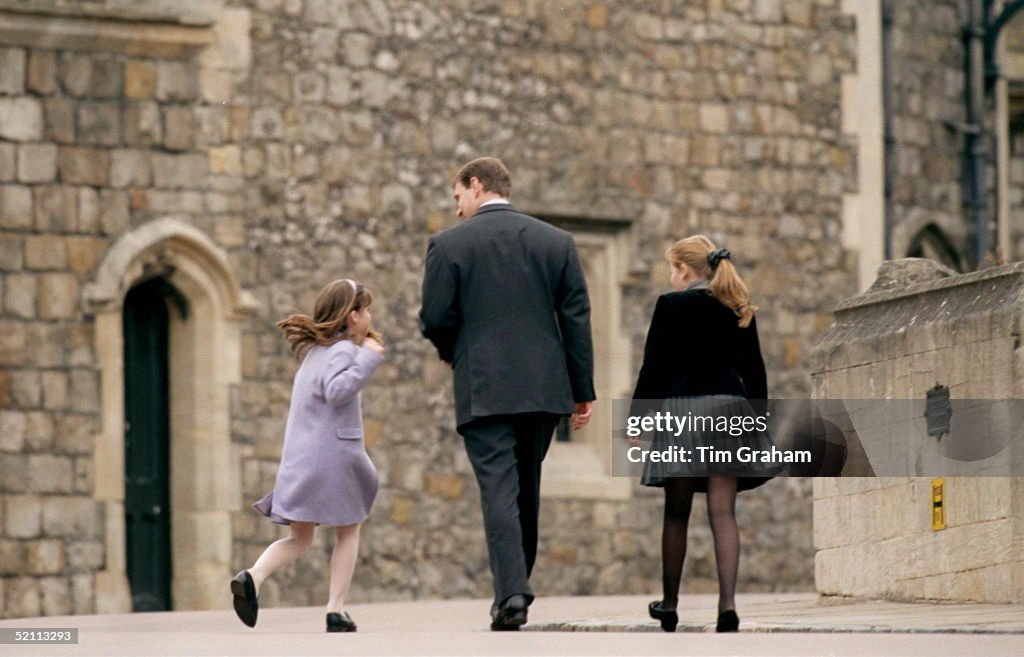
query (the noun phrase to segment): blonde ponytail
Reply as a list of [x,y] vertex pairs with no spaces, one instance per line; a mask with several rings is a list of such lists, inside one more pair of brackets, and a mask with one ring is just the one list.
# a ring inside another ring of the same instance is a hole
[[744,328],[750,325],[757,307],[751,304],[748,287],[738,274],[730,259],[731,255],[726,249],[717,249],[714,243],[704,235],[697,235],[677,241],[666,252],[666,258],[675,268],[684,263],[698,275],[709,281],[709,290],[719,301],[731,309],[739,319],[738,324]]

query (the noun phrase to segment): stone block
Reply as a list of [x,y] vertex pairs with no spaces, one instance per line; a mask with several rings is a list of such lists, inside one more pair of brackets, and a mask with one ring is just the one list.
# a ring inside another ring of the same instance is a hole
[[8,410],[4,410],[0,412],[0,451],[7,452],[20,452],[24,446],[27,421],[25,413],[17,411]]
[[91,454],[90,456],[74,458],[74,485],[73,490],[75,494],[89,495],[93,494],[95,490],[94,467]]
[[57,57],[55,52],[51,50],[29,50],[28,82],[29,91],[41,95],[49,95],[57,90]]
[[125,65],[124,94],[126,98],[137,100],[148,100],[156,97],[157,87],[157,68],[151,61],[137,60],[129,60]]
[[460,475],[451,475],[427,474],[425,480],[425,490],[428,495],[434,496],[450,500],[460,499],[463,494],[465,483],[465,479]]
[[3,297],[4,297],[4,310],[16,317],[24,319],[33,319],[36,315],[35,305],[36,293],[36,281],[35,276],[28,274],[13,274],[6,277]]
[[99,195],[95,188],[88,187],[79,187],[78,208],[78,228],[80,232],[87,233],[95,233],[99,232],[100,222],[100,206]]
[[165,61],[157,62],[157,99],[161,101],[183,102],[195,100],[198,96],[198,72],[195,64],[178,61]]
[[[28,484],[27,455],[21,454],[11,454],[0,451],[0,492],[11,493],[21,493],[28,491]],[[4,561],[0,559],[0,566]]]
[[[48,454],[32,454],[28,456],[29,476],[29,489],[34,492],[41,493],[67,493],[71,491],[73,486],[73,459],[66,457]],[[52,534],[47,529],[47,535]]]
[[37,306],[40,318],[45,320],[70,319],[78,316],[79,296],[79,284],[77,279],[74,275],[61,273],[44,273],[39,277]]
[[177,151],[183,151],[192,149],[195,143],[196,127],[196,118],[193,111],[190,107],[173,106],[164,109],[164,145],[168,150]]
[[349,66],[355,68],[363,68],[369,66],[372,61],[376,43],[374,38],[367,34],[359,32],[347,32],[342,35],[340,46],[342,59]]
[[129,197],[127,193],[115,190],[101,190],[99,194],[100,210],[100,226],[103,233],[107,235],[119,235],[127,229],[130,219]]
[[91,614],[96,613],[95,598],[96,600],[94,577],[92,574],[80,574],[71,576],[73,608],[73,613],[78,614]]
[[44,137],[44,129],[42,105],[39,100],[30,97],[0,98],[0,138],[16,142],[41,141]]
[[586,24],[591,29],[600,30],[608,28],[608,9],[606,5],[602,4],[591,4],[586,11]]
[[0,187],[0,227],[18,230],[32,229],[34,212],[32,189],[26,186],[5,185]]
[[40,588],[42,611],[43,615],[50,616],[69,615],[72,611],[72,602],[70,584],[68,579],[64,577],[45,577],[40,580]]
[[35,228],[40,231],[57,232],[74,232],[77,228],[78,197],[76,188],[64,185],[34,186],[35,222]]
[[4,539],[0,539],[0,575],[23,575],[26,568],[26,546],[24,542],[20,541]]
[[315,71],[305,71],[296,75],[293,80],[293,98],[298,102],[318,103],[324,100],[326,92],[326,80],[321,74]]
[[227,70],[202,67],[199,71],[199,92],[202,100],[207,103],[216,104],[223,104],[231,101],[233,92],[233,73]]
[[66,239],[67,265],[71,272],[78,274],[84,274],[92,272],[97,265],[108,247],[108,242],[102,239],[87,237],[70,237]]
[[138,149],[114,149],[111,153],[110,185],[120,189],[136,186],[148,186],[151,182],[152,177],[150,157],[149,151]]
[[31,541],[26,546],[26,573],[33,575],[52,575],[60,573],[64,570],[65,561],[62,541],[50,539]]
[[414,515],[415,503],[413,499],[406,497],[396,497],[393,502],[390,510],[389,517],[390,521],[397,525],[408,525],[412,523]]
[[62,371],[44,371],[42,380],[43,384],[43,407],[52,410],[63,410],[68,404],[68,376]]
[[20,322],[0,320],[0,365],[7,366],[19,366],[27,362],[27,353],[28,339],[27,324]]
[[226,248],[232,248],[243,247],[246,243],[246,221],[244,217],[237,215],[220,215],[216,217],[214,227],[214,236],[217,243]]
[[0,143],[0,182],[9,182],[14,181],[17,171],[17,152],[15,144],[7,143]]
[[280,111],[275,108],[255,108],[251,114],[251,121],[250,132],[255,139],[276,140],[283,139],[285,135],[284,121]]
[[[5,406],[9,408],[37,408],[41,406],[42,393],[40,372],[36,370],[17,370],[4,373],[6,378],[6,386],[0,398],[5,398]],[[35,412],[28,412],[26,416],[25,440],[29,450],[39,451],[35,434],[39,428],[37,418],[46,414]]]
[[[45,452],[51,450],[54,440],[54,424],[50,413],[40,411],[26,413],[26,420],[25,443],[28,450],[35,452]],[[41,377],[32,383],[33,387],[38,386],[38,390],[34,391],[33,395],[36,401],[32,406],[37,407],[41,405],[42,396]]]
[[104,187],[109,184],[110,152],[105,149],[99,149],[79,147],[61,147],[58,156],[60,177],[63,182],[68,183]]
[[226,146],[211,148],[209,151],[209,169],[212,174],[222,175],[242,175],[243,171],[240,148],[234,144]]
[[114,102],[87,102],[79,105],[77,114],[78,126],[78,138],[80,143],[109,146],[117,146],[121,141],[121,129],[122,121],[120,105]]
[[18,147],[18,181],[24,183],[47,183],[55,181],[57,173],[57,146],[52,144],[24,144]]
[[122,130],[124,143],[131,146],[150,146],[160,143],[163,136],[160,107],[154,102],[141,101],[141,102],[127,104],[123,111],[123,125]]
[[99,413],[100,409],[99,398],[99,384],[98,375],[95,371],[90,369],[77,368],[70,371],[70,387],[69,406],[71,410],[82,413]]
[[124,76],[124,66],[118,57],[109,57],[100,59],[94,59],[91,84],[88,90],[88,95],[93,98],[108,99],[119,98],[123,96],[125,87]]
[[26,539],[38,537],[41,530],[42,505],[41,500],[38,496],[30,495],[15,495],[7,497],[5,505],[4,532],[5,536],[13,538]]
[[154,153],[152,159],[154,186],[160,188],[185,188],[202,189],[207,187],[209,183],[209,163],[207,158],[199,154],[185,154],[181,155]]
[[67,252],[64,238],[53,235],[29,235],[25,241],[25,254],[24,261],[26,268],[36,270],[52,270],[65,269],[67,265]]
[[58,74],[61,85],[67,95],[74,97],[82,97],[87,94],[92,83],[93,69],[92,56],[70,52],[62,52],[58,64]]
[[45,124],[45,139],[60,144],[75,144],[76,138],[74,103],[68,99],[61,97],[48,97],[43,100],[43,108]]
[[26,54],[24,50],[19,48],[0,48],[0,95],[8,95],[13,96],[25,94],[26,70]]
[[96,541],[75,541],[67,543],[65,558],[68,571],[72,573],[81,573],[94,571],[103,568],[105,552],[103,543]]

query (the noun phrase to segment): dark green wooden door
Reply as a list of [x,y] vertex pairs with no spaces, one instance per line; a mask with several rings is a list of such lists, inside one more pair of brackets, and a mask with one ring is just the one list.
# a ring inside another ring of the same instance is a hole
[[125,298],[124,316],[125,436],[125,493],[127,573],[132,593],[132,611],[171,610],[171,552],[169,490],[169,417],[168,350],[169,316],[165,295],[167,283],[158,279],[134,287]]

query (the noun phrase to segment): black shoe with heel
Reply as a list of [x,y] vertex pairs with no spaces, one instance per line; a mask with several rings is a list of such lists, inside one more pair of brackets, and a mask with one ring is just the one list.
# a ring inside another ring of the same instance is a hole
[[258,601],[255,584],[248,570],[242,570],[230,582],[230,589],[233,595],[233,607],[240,620],[249,627],[254,627],[257,621],[258,611]]
[[326,632],[356,632],[356,625],[348,613],[343,611],[342,613],[330,612],[326,614]]
[[720,613],[717,620],[716,628],[716,632],[722,633],[727,632],[738,632],[739,624],[739,620],[738,616],[734,610],[727,610]]
[[678,624],[678,613],[674,610],[668,610],[662,609],[662,600],[655,600],[650,603],[648,607],[649,613],[652,618],[660,621],[662,629],[666,632],[675,632]]
[[527,622],[527,611],[529,603],[524,595],[519,594],[511,596],[500,605],[492,613],[492,621],[490,627],[492,631],[516,631]]

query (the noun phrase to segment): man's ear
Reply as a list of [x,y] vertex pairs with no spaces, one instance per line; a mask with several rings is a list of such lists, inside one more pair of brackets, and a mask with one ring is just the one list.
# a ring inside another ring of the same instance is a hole
[[470,189],[477,195],[483,192],[483,187],[482,182],[475,176],[470,178]]

